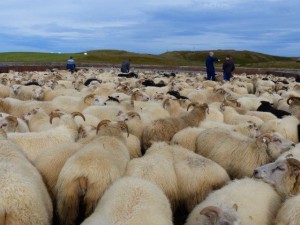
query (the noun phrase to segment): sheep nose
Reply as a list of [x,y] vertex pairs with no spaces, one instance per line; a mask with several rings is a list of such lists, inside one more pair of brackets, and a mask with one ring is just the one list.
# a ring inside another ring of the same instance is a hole
[[253,173],[253,177],[254,176],[258,175],[259,172],[256,168]]
[[290,146],[295,147],[295,143],[294,143]]

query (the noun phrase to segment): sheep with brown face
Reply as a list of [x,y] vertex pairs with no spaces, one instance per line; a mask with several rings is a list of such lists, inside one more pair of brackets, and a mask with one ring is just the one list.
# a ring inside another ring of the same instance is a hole
[[142,138],[142,144],[144,152],[150,147],[153,142],[165,141],[168,142],[171,140],[175,133],[187,127],[197,127],[200,121],[204,120],[206,116],[208,109],[208,105],[205,103],[200,105],[200,104],[191,103],[188,107],[187,110],[192,106],[195,106],[191,111],[181,116],[155,120],[144,128]]
[[279,133],[265,133],[255,138],[249,138],[224,128],[211,128],[200,133],[196,142],[196,153],[200,154],[220,164],[228,173],[233,178],[241,178],[245,176],[251,176],[255,168],[257,167],[276,160],[279,155],[293,147],[294,143],[285,139]]

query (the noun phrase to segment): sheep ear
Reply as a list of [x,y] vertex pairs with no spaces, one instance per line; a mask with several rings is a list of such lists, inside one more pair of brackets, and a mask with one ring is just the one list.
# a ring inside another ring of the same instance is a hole
[[299,174],[300,172],[300,163],[297,159],[293,158],[287,158],[286,161],[287,159],[287,163],[290,164],[288,165],[292,167],[292,172],[295,174]]

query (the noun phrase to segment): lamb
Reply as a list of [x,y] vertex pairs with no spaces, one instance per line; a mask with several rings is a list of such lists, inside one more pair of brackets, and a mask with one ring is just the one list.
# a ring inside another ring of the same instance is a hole
[[31,100],[32,98],[32,97],[34,86],[24,86],[16,84],[14,86],[13,84],[10,90],[10,97],[25,101],[26,100]]
[[227,129],[221,128],[212,128],[201,132],[196,141],[196,153],[200,154],[220,164],[228,173],[233,178],[241,178],[245,176],[251,176],[255,168],[275,160],[282,153],[288,150],[295,145],[292,141],[286,140],[278,133],[266,133],[261,135],[255,139],[249,138],[232,131],[230,133]]
[[81,112],[86,108],[91,105],[98,105],[102,106],[104,105],[104,101],[98,96],[94,95],[96,94],[91,94],[89,95],[88,95],[83,98],[74,97],[70,96],[60,96],[55,98],[52,102],[56,107],[57,108],[65,112],[70,113],[76,111]]
[[59,175],[55,188],[57,203],[57,209],[60,223],[65,225],[76,224],[76,221],[82,222],[80,216],[87,217],[94,211],[98,201],[111,183],[122,176],[123,176],[127,164],[130,158],[126,144],[126,140],[121,131],[124,126],[127,130],[127,125],[121,122],[117,123],[112,123],[109,121],[101,121],[97,127],[97,136],[86,145],[68,159],[64,165]]
[[229,106],[225,106],[225,108],[222,104],[221,107],[220,107],[223,112],[224,118],[224,122],[228,124],[238,124],[242,122],[247,122],[252,121],[250,122],[257,124],[255,125],[260,126],[263,124],[263,120],[255,116],[247,115],[242,115],[237,112],[234,108]]
[[197,224],[206,225],[257,225],[272,225],[277,212],[281,204],[281,198],[271,186],[261,181],[249,178],[245,178],[240,180],[234,180],[222,188],[212,193],[201,203],[195,207],[193,211],[189,215],[185,225],[193,225]]
[[275,115],[277,118],[281,118],[285,116],[291,115],[292,114],[283,110],[279,110],[273,107],[272,106],[270,102],[265,101],[261,101],[261,105],[257,108],[257,111],[265,112],[269,112]]
[[24,115],[23,117],[25,122],[27,123],[28,127],[31,132],[36,132],[48,130],[54,127],[53,126],[53,125],[49,123],[50,119],[50,117],[43,109],[39,108],[35,108],[25,114]]
[[192,103],[187,107],[194,106],[193,110],[181,116],[162,119],[159,119],[148,125],[144,128],[142,138],[142,146],[144,151],[151,146],[152,142],[159,141],[170,141],[174,134],[183,129],[189,126],[198,126],[199,122],[205,119],[208,109],[208,105],[206,103],[201,105],[199,104]]
[[127,177],[120,179],[113,184],[104,194],[97,206],[94,213],[83,222],[82,225],[115,225],[119,224],[126,225],[154,225],[152,224],[161,225],[172,225],[172,212],[168,200],[161,190],[154,184],[146,180],[137,178]]
[[0,112],[3,112],[11,115],[20,118],[27,112],[28,112],[33,109],[38,107],[44,109],[46,113],[49,113],[57,109],[51,102],[28,101],[22,101],[17,99],[11,98],[6,98],[4,99],[0,99]]
[[0,224],[17,224],[30,225],[34,224],[39,225],[51,225],[52,215],[52,206],[50,198],[46,188],[40,175],[38,172],[27,159],[20,148],[15,144],[7,139],[5,132],[0,128],[0,180],[1,184],[0,199]]
[[20,133],[29,132],[29,129],[25,122],[23,120],[13,116],[9,115],[8,115],[0,119],[0,128],[2,128],[6,133],[9,132],[18,132]]
[[[74,116],[78,115],[77,113],[72,115],[62,115],[58,126],[48,130],[39,132],[21,133],[8,133],[8,138],[16,143],[21,146],[23,151],[30,161],[34,161],[36,157],[48,147],[53,145],[58,144],[69,142],[75,142],[78,137],[78,128],[73,118]],[[59,116],[61,115],[57,114],[53,116]],[[52,122],[52,117],[49,121]]]

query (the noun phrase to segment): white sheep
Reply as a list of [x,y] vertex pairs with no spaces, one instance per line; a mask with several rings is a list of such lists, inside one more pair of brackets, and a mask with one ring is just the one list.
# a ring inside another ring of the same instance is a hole
[[[53,145],[58,144],[69,142],[75,142],[78,138],[78,126],[74,121],[72,117],[76,115],[70,116],[72,115],[62,115],[58,126],[51,129],[39,132],[17,133],[9,133],[8,138],[18,144],[22,149],[28,158],[32,161],[48,147]],[[55,115],[58,116],[60,115]]]
[[113,183],[113,185],[106,191],[96,207],[95,212],[82,223],[82,225],[116,225],[120,224],[125,225],[154,225],[152,224],[161,225],[172,225],[172,212],[168,200],[161,190],[154,184],[146,180],[137,178],[128,177],[124,177]]
[[2,117],[0,117],[0,128],[1,128],[6,132],[18,132],[20,133],[29,132],[29,129],[26,123],[21,119],[14,116],[8,115],[7,115],[3,117],[3,113],[2,112]]
[[174,135],[171,140],[171,144],[176,144],[181,146],[194,152],[196,151],[196,141],[198,136],[201,132],[205,130],[204,128],[191,127],[187,127],[187,128],[181,130]]
[[170,200],[173,210],[178,206],[180,202],[189,212],[193,209],[195,205],[202,201],[210,191],[217,189],[224,185],[230,179],[224,169],[214,162],[210,160],[200,156],[177,145],[169,145],[163,142],[158,142],[151,146],[143,157],[136,159],[130,161],[127,167],[126,175],[147,179],[153,182],[161,188]]
[[[126,166],[130,158],[128,150],[126,146],[126,140],[121,131],[121,127],[128,127],[123,123],[112,123],[109,121],[102,121],[98,124],[97,129],[98,135],[91,141],[68,159],[64,165],[59,175],[55,188],[58,215],[59,219],[62,224],[75,224],[80,214],[87,218],[94,210],[98,201],[112,182],[124,175]],[[84,204],[84,208],[80,208],[80,204]]]
[[272,225],[277,212],[281,204],[281,198],[271,186],[261,181],[249,178],[245,178],[240,180],[234,180],[222,188],[210,194],[203,202],[196,206],[189,216],[185,225],[193,225],[197,224],[206,225],[251,225]]
[[52,203],[46,188],[40,175],[36,169],[27,159],[20,148],[15,144],[7,139],[5,132],[0,128],[0,180],[1,184],[0,195],[0,224],[17,224],[30,225],[34,224],[39,225],[50,225],[52,222]]
[[298,120],[295,116],[286,116],[285,118],[279,119],[270,120],[263,123],[260,129],[261,133],[275,131],[279,133],[283,136],[292,141],[295,143],[297,143],[300,141],[299,136],[300,135],[298,132],[298,125],[300,122],[299,118]]
[[211,128],[200,133],[196,142],[196,153],[200,154],[220,164],[228,173],[233,178],[241,178],[245,176],[251,176],[255,168],[270,162],[276,160],[279,155],[285,151],[289,150],[295,144],[288,140],[285,140],[279,133],[265,133],[254,139],[241,135],[236,132],[230,131],[228,129],[218,128]]

